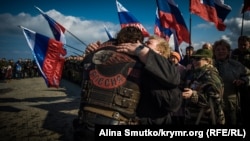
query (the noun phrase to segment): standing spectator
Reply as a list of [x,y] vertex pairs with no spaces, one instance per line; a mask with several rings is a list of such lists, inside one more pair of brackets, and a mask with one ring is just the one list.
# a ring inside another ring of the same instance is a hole
[[240,62],[244,65],[250,69],[250,37],[248,36],[240,36],[238,39],[238,48],[234,49],[231,54],[231,57],[236,60]]
[[[250,37],[245,35],[238,37],[238,48],[234,49],[232,52],[231,57],[236,60],[240,62],[249,69],[250,69]],[[239,89],[240,93],[241,105],[241,111],[244,125],[250,125],[250,120],[249,122],[250,116],[250,109],[248,108],[249,104],[250,96],[250,88],[249,86],[247,87],[243,87]]]
[[31,78],[32,76],[32,66],[33,68],[32,64],[31,59],[26,59],[23,64],[24,66],[24,77],[27,78]]
[[9,66],[10,65],[12,69],[12,74],[11,78],[14,78],[14,66],[15,64],[13,59],[9,59],[8,62]]
[[202,45],[202,49],[207,49],[212,50],[213,48],[211,44],[209,43],[205,43]]
[[1,70],[0,75],[0,79],[3,80],[5,79],[5,75],[6,71],[8,64],[7,66],[7,62],[6,58],[1,58],[0,63],[0,72]]
[[11,65],[9,64],[6,71],[5,76],[5,82],[8,83],[11,81],[13,73],[12,69],[13,69]]
[[21,66],[21,78],[25,78],[26,76],[25,66],[26,60],[25,59],[21,59],[21,64],[20,62]]
[[[182,91],[183,89],[186,78],[186,67],[182,65],[179,63],[181,59],[181,57],[179,53],[175,51],[172,51],[170,55],[170,61],[171,61],[175,64],[178,69],[180,73],[181,78],[181,82],[179,87]],[[178,111],[177,112],[173,112],[172,117],[172,124],[177,125],[181,125],[185,124],[185,120],[187,115],[186,105],[186,101],[187,100],[183,99],[182,105]]]
[[38,77],[40,76],[40,71],[36,63],[35,59],[33,59],[32,63],[32,67],[33,71],[32,69],[33,75],[31,76]]
[[180,62],[180,64],[181,64],[186,67],[188,67],[186,66],[192,63],[191,60],[192,59],[190,59],[194,52],[194,47],[193,46],[190,46],[186,47],[186,53],[184,57]]
[[[186,48],[186,54],[183,59],[179,62],[181,65],[185,66],[186,70],[186,77],[188,77],[192,75],[194,67],[193,69],[192,59],[191,58],[195,51],[194,52],[194,48],[193,46],[189,46],[187,47]],[[188,79],[190,78],[185,78]]]
[[22,71],[23,73],[23,68],[22,59],[18,59],[18,60],[15,64],[15,69],[14,67],[15,71],[14,69],[15,77],[17,79],[23,78],[23,74]]
[[219,124],[225,124],[225,119],[223,109],[223,101],[222,97],[223,91],[223,83],[216,68],[213,66],[212,61],[213,63],[212,57],[213,55],[211,50],[205,49],[198,49],[192,57],[192,62],[194,69],[191,79],[188,84],[188,87],[184,88],[183,94],[183,98],[188,100],[187,103],[187,108],[190,112],[190,119],[187,120],[186,124],[196,124],[194,125],[203,124],[208,124],[212,125]]
[[179,62],[181,61],[181,57],[179,53],[175,51],[172,51],[170,55],[170,59],[169,57],[170,61],[171,61],[176,65],[180,73],[181,78],[181,83],[184,83],[182,81],[184,81],[186,76],[186,67],[180,64]]
[[250,70],[248,69],[243,65],[239,62],[230,58],[230,52],[231,48],[228,42],[224,40],[219,40],[214,43],[214,47],[213,47],[215,66],[218,70],[220,75],[223,80],[224,84],[224,92],[223,96],[224,102],[224,110],[225,114],[226,124],[231,125],[238,125],[242,123],[240,115],[240,99],[239,90],[241,87],[245,87],[250,84]]

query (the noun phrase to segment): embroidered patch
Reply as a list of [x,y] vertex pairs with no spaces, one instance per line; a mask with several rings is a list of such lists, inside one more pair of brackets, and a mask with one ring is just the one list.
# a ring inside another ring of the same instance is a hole
[[122,85],[126,82],[126,78],[121,74],[117,74],[113,76],[107,77],[101,74],[96,70],[91,70],[89,74],[90,78],[90,79],[95,86],[97,86],[101,88],[108,89],[112,89]]
[[107,65],[112,65],[121,63],[134,62],[136,61],[132,59],[126,55],[125,55],[121,53],[116,52],[112,50],[101,50],[97,52],[96,52],[93,57],[93,62],[98,65],[98,64]]

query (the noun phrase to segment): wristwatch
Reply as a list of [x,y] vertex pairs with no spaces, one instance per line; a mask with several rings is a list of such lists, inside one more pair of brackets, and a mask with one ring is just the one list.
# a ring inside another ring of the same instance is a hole
[[135,55],[138,56],[139,56],[139,55],[141,51],[144,47],[145,46],[142,45],[138,46],[135,50]]

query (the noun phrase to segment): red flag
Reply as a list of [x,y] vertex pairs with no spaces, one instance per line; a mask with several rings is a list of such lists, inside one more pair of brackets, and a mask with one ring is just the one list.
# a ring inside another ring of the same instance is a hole
[[177,37],[179,45],[180,44],[184,41],[188,43],[190,43],[190,34],[188,30],[184,20],[182,16],[180,11],[176,5],[173,0],[157,0],[158,13],[161,24],[165,29],[168,29],[175,30]]
[[48,87],[54,87],[58,88],[61,78],[63,68],[64,64],[64,56],[66,55],[66,51],[63,47],[63,43],[40,34],[26,28],[22,27],[24,35],[31,50],[37,65],[44,79]]
[[250,11],[250,0],[244,0],[244,5],[242,11],[242,13],[247,12],[245,11]]
[[224,3],[222,0],[191,0],[190,7],[190,12],[199,16],[205,20],[211,22],[213,22],[218,30],[220,31],[224,31],[226,29],[226,25],[223,22],[224,20],[231,10],[231,7],[225,4]]

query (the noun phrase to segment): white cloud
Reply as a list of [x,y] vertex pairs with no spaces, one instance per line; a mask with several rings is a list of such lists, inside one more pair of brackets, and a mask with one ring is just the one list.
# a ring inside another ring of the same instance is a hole
[[[69,31],[65,33],[67,44],[80,50],[85,50],[85,45],[80,42],[84,42],[86,44],[99,40],[103,42],[109,39],[104,29],[104,24],[107,26],[111,34],[115,35],[120,28],[120,25],[116,25],[110,22],[97,21],[81,19],[77,17],[70,16],[66,16],[55,10],[51,10],[45,13],[49,15],[49,16],[62,25]],[[22,32],[18,25],[20,25],[39,33],[49,37],[53,38],[51,30],[45,18],[40,14],[36,16],[32,16],[26,13],[21,13],[17,15],[5,14],[0,14],[0,37],[9,37],[13,39],[13,41],[20,39],[25,40]],[[6,46],[0,50],[0,52],[6,51],[9,47]],[[2,39],[0,39],[0,43],[2,43],[5,41]],[[69,33],[70,31],[73,35],[73,36]],[[16,44],[12,46],[17,46]],[[15,50],[20,50],[18,48]],[[28,44],[24,44],[25,46]],[[27,52],[27,48],[26,49]]]
[[209,22],[205,24],[198,24],[194,27],[196,28],[203,29],[208,29],[213,28],[211,27],[215,25],[214,24],[210,22]]
[[243,23],[243,30],[242,27],[242,17],[235,17],[237,18],[233,18],[226,20],[225,19],[225,23],[227,26],[227,30],[230,32],[227,34],[222,36],[222,38],[227,40],[231,45],[231,47],[232,49],[237,48],[237,42],[238,38],[241,34],[241,30],[242,31],[242,35],[248,35],[249,37],[250,33],[250,20],[244,20]]
[[[108,38],[104,29],[103,24],[107,26],[113,36],[120,30],[120,25],[109,22],[100,21],[94,20],[88,20],[83,17],[66,16],[59,12],[53,9],[47,12],[46,13],[55,20],[62,25],[72,33],[80,40],[87,44],[94,42],[98,40],[102,41],[106,41]],[[33,16],[27,13],[21,13],[17,15],[6,14],[0,14],[0,43],[2,44],[6,42],[4,39],[8,37],[14,41],[22,39],[24,43],[26,42],[20,28],[16,26],[21,25],[37,32],[45,35],[49,37],[53,37],[51,31],[47,22],[44,17],[40,14]],[[242,23],[242,17],[235,17],[233,18],[227,19],[223,22],[227,25],[226,31],[216,40],[222,39],[226,39],[230,43],[232,48],[237,48],[237,40],[240,35]],[[85,46],[70,34],[66,33],[67,44],[81,50],[85,50]],[[250,12],[245,13],[244,27],[243,34],[246,35],[250,35]],[[211,28],[215,28],[213,23],[207,22],[209,23],[196,25],[192,28],[201,29],[205,29],[210,30]],[[202,41],[197,41],[192,43],[195,49],[199,49],[203,43],[208,42],[215,42],[208,37],[206,42],[203,38]],[[10,44],[0,47],[0,56],[9,48],[13,49]],[[189,45],[186,43],[182,43],[180,47],[183,51]],[[153,34],[153,27],[152,25],[145,28],[152,30]],[[20,47],[13,45],[16,49],[14,50],[19,51]],[[25,51],[29,50],[26,43],[25,44]],[[170,46],[174,45],[172,40],[170,40]],[[196,32],[191,34],[197,34]],[[212,34],[208,36],[213,36]],[[18,43],[20,44],[20,40]]]

